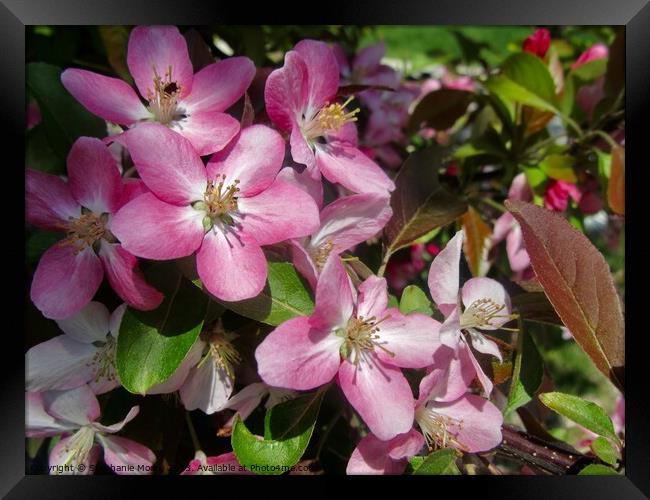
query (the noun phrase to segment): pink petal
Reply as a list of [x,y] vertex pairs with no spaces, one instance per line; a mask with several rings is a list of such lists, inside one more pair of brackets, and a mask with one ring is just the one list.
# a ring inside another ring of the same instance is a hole
[[248,385],[242,389],[236,394],[232,396],[224,407],[235,410],[242,420],[245,420],[261,402],[263,398],[269,394],[269,389],[267,385],[261,382],[257,382]]
[[295,317],[283,323],[270,333],[256,349],[255,356],[257,363],[258,373],[264,382],[272,386],[301,390],[306,390],[321,386],[334,378],[340,365],[340,356],[339,351],[343,340],[331,332],[319,330],[312,328],[309,317]]
[[506,212],[497,219],[494,224],[492,236],[491,235],[492,244],[495,245],[504,240],[517,223],[516,222],[513,215],[509,212]]
[[581,54],[576,61],[572,64],[571,69],[573,70],[584,64],[593,60],[601,59],[609,57],[609,49],[605,44],[601,43],[597,43],[592,46]]
[[261,245],[269,245],[293,238],[302,237],[313,233],[319,227],[319,217],[318,208],[312,197],[303,191],[287,183],[280,181],[275,181],[267,189],[253,197],[239,199],[239,209],[241,216],[242,230],[250,235]]
[[220,111],[207,111],[197,110],[189,115],[181,121],[173,122],[171,128],[189,140],[196,151],[201,157],[221,150],[236,136],[240,129],[240,125],[238,121],[231,116]]
[[349,402],[359,414],[372,433],[382,440],[388,440],[400,434],[408,432],[412,428],[414,417],[414,399],[409,385],[400,369],[382,363],[377,356],[371,353],[356,366],[345,359],[342,363],[337,376],[337,381]]
[[313,40],[303,40],[295,45],[294,50],[301,55],[306,65],[308,77],[308,105],[314,110],[318,110],[326,103],[332,101],[336,94],[339,84],[339,68],[334,54],[330,47],[324,42]]
[[502,356],[497,344],[493,341],[487,338],[482,334],[476,330],[470,328],[468,330],[469,334],[469,338],[471,342],[472,346],[476,351],[486,354],[494,356],[499,359],[500,362],[502,362]]
[[181,103],[190,113],[200,110],[205,111],[224,111],[242,97],[255,76],[255,67],[252,61],[246,57],[233,57],[206,66],[194,75],[191,94]]
[[526,174],[522,172],[513,178],[508,194],[508,199],[513,200],[529,201],[532,200],[532,192],[529,185],[527,181]]
[[335,254],[330,254],[321,272],[318,282],[315,295],[315,308],[312,318],[312,323],[319,326],[324,330],[334,330],[340,327],[345,327],[353,312],[354,306],[354,301],[351,281],[340,260],[339,256]]
[[162,200],[172,204],[185,205],[202,199],[208,182],[205,168],[200,158],[189,141],[181,135],[158,123],[141,123],[116,138],[116,141],[127,147],[140,176],[150,190]]
[[[79,456],[75,455],[76,449],[68,446],[73,436],[68,436],[60,440],[51,450],[49,456],[49,474],[54,475],[90,475],[94,474],[95,466],[100,456],[100,447],[97,445],[93,445],[86,456],[79,460]],[[77,432],[89,432],[85,429]]]
[[81,310],[93,297],[102,282],[103,274],[101,263],[91,247],[87,247],[79,253],[73,245],[57,243],[44,253],[34,274],[31,289],[31,300],[46,317],[53,319],[61,319],[69,316]]
[[434,301],[441,312],[447,317],[457,306],[459,297],[460,277],[460,261],[463,242],[463,232],[461,230],[449,241],[445,247],[434,259],[429,270],[428,281],[429,290]]
[[87,385],[83,385],[75,389],[62,391],[48,391],[43,393],[42,397],[44,410],[56,419],[66,422],[74,423],[79,426],[83,426],[93,422],[99,418],[100,414],[100,408],[99,403],[95,395]]
[[284,66],[271,72],[266,81],[264,94],[266,111],[272,122],[282,130],[287,131],[292,129],[306,107],[308,87],[307,67],[301,56],[296,51],[290,51],[285,54]]
[[398,435],[389,442],[389,456],[394,460],[399,460],[403,458],[409,458],[414,456],[422,449],[425,444],[425,439],[422,434],[414,429],[412,429],[407,433]]
[[135,418],[139,413],[139,406],[133,406],[123,420],[111,425],[106,426],[96,422],[91,426],[100,432],[105,433],[116,433],[122,430],[124,426]]
[[481,329],[494,330],[499,328],[511,320],[508,316],[511,311],[511,305],[509,296],[504,287],[498,282],[490,278],[481,277],[477,278],[472,278],[464,284],[461,292],[463,304],[467,310],[476,301],[484,299],[489,299],[496,304],[506,306],[498,314],[490,320],[490,325],[485,325],[480,327]]
[[266,258],[259,245],[253,238],[244,233],[238,234],[231,230],[226,234],[223,228],[215,226],[206,234],[202,244],[197,253],[197,270],[200,278],[207,290],[218,298],[227,301],[235,301],[242,300],[256,296],[263,290],[267,276],[267,265]]
[[109,324],[109,312],[106,306],[98,302],[90,302],[77,313],[71,316],[57,321],[57,324],[62,331],[66,333],[68,337],[78,342],[89,344],[96,342],[105,342],[110,329]]
[[52,436],[77,429],[78,425],[72,423],[60,421],[51,416],[44,408],[43,392],[25,392],[25,433],[27,437],[47,437]]
[[472,453],[490,450],[500,444],[502,439],[501,428],[503,417],[499,409],[487,400],[478,396],[468,394],[458,400],[450,403],[435,403],[433,408],[436,412],[463,423],[460,427],[455,429],[456,439],[467,451]]
[[202,223],[204,213],[189,206],[181,207],[172,205],[160,200],[151,193],[145,193],[130,202],[119,210],[113,217],[111,223],[111,231],[121,242],[122,248],[134,255],[145,258],[157,260],[168,260],[188,256],[197,250],[203,241],[204,231]]
[[110,122],[125,125],[129,125],[152,116],[142,103],[132,87],[122,80],[98,74],[90,71],[70,68],[61,73],[61,82],[71,95],[92,113]]
[[291,250],[292,260],[295,267],[308,282],[313,290],[316,290],[319,272],[309,253],[298,240],[292,240],[289,242]]
[[385,45],[382,41],[381,42],[365,47],[357,53],[353,61],[354,70],[364,73],[376,68],[379,64],[385,53]]
[[431,365],[434,361],[434,355],[441,345],[437,334],[441,324],[432,318],[420,313],[412,313],[408,315],[403,315],[396,309],[391,308],[385,311],[382,317],[389,316],[387,319],[378,324],[380,343],[390,354],[380,349],[375,350],[378,356],[384,363],[406,368],[422,368]]
[[164,298],[163,294],[147,283],[138,265],[137,259],[118,244],[111,244],[102,240],[99,254],[108,280],[112,287],[121,298],[133,308],[141,310],[152,310],[157,308]]
[[25,181],[26,185],[26,218],[27,222],[43,229],[59,231],[63,230],[62,224],[72,218],[78,218],[81,214],[80,206],[72,196],[69,186],[61,178],[35,170],[27,169]]
[[380,278],[374,275],[372,275],[359,285],[358,292],[357,316],[367,319],[374,316],[378,321],[385,316],[388,301],[387,284],[385,278]]
[[123,195],[123,189],[121,177],[115,161],[107,147],[101,140],[89,137],[81,137],[73,144],[67,159],[67,166],[71,193],[80,204],[98,214],[105,213],[112,213],[118,209]]
[[154,83],[155,71],[166,81],[165,74],[171,66],[172,80],[180,89],[180,99],[190,94],[192,88],[193,70],[188,51],[186,41],[175,26],[138,26],[132,30],[129,39],[127,51],[127,64],[141,95],[146,99],[154,92]]
[[290,143],[291,156],[294,162],[306,166],[306,173],[311,176],[313,180],[320,180],[320,173],[316,167],[316,159],[315,154],[311,147],[307,142],[301,130],[297,125],[291,130]]
[[389,455],[389,450],[391,441],[383,441],[379,439],[372,433],[367,435],[360,441],[350,457],[346,470],[346,474],[351,475],[399,475],[403,473],[406,468],[407,460],[393,460]]
[[285,147],[284,141],[277,131],[263,125],[253,125],[242,130],[238,138],[229,145],[225,150],[213,155],[207,167],[208,178],[216,179],[218,175],[226,175],[225,185],[239,180],[240,197],[249,197],[258,194],[271,185],[281,168],[284,159]]
[[[101,434],[97,436],[104,449],[104,460],[106,464],[113,468],[117,474],[138,475],[148,475],[152,473],[152,469],[156,459],[155,454],[148,448],[132,440],[118,436],[105,436]],[[130,468],[127,466],[134,466]]]
[[339,43],[335,43],[331,45],[331,49],[336,59],[339,69],[341,75],[350,76],[351,69],[348,60],[348,58],[344,49]]
[[493,388],[493,384],[489,377],[484,372],[474,354],[465,341],[459,343],[458,347],[462,363],[470,362],[479,381],[484,390],[486,396],[489,397]]
[[450,347],[443,346],[435,352],[433,368],[420,382],[419,391],[418,405],[424,404],[427,400],[444,401],[451,401],[457,399],[466,393],[475,376],[475,369],[469,358],[469,353],[467,349],[459,349],[456,353]]
[[328,131],[325,135],[328,142],[334,141],[338,141],[346,143],[351,146],[358,147],[358,131],[355,122],[348,122],[343,125],[339,130],[333,131]]
[[395,189],[395,185],[378,165],[356,148],[341,142],[336,141],[328,144],[318,144],[316,151],[316,162],[321,172],[330,182],[337,183],[356,193],[375,193],[388,195],[389,192]]
[[126,204],[140,195],[145,193],[150,192],[145,183],[141,179],[137,178],[128,178],[123,180],[123,189],[122,198],[118,209]]
[[277,179],[291,184],[304,191],[312,197],[316,203],[318,207],[321,207],[323,202],[323,186],[321,178],[315,180],[305,168],[302,172],[298,172],[295,168],[290,167],[286,167],[281,169],[276,178]]
[[320,229],[311,239],[311,244],[314,248],[328,241],[332,242],[336,252],[340,253],[366,241],[381,231],[392,215],[388,197],[375,194],[359,194],[340,198],[325,207],[320,214],[321,224]]
[[223,409],[232,393],[234,386],[234,381],[221,366],[217,364],[215,360],[209,359],[200,366],[192,369],[184,383],[179,389],[181,400],[186,410],[190,411],[198,408],[208,415],[214,413]]
[[61,335],[36,345],[25,354],[25,386],[28,391],[62,390],[75,388],[85,384],[93,378],[94,368],[91,363],[93,357],[97,351],[96,347],[89,343],[82,343],[72,339],[65,335]]
[[442,324],[440,328],[440,340],[442,344],[451,348],[455,349],[460,341],[461,337],[460,318],[460,306],[456,306],[451,311]]

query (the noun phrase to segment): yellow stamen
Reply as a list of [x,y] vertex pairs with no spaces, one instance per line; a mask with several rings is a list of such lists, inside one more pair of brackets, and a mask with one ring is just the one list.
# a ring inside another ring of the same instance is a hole
[[91,247],[93,244],[104,236],[106,232],[105,223],[105,217],[98,215],[93,212],[83,214],[78,218],[70,218],[68,222],[61,225],[61,228],[65,230],[67,234],[67,238],[61,241],[60,245],[71,245],[77,248],[75,253],[79,253],[87,247]]
[[149,110],[155,117],[158,122],[166,125],[179,118],[177,110],[178,100],[181,90],[181,86],[172,79],[172,68],[170,65],[163,78],[159,75],[155,66],[153,67],[154,75],[153,84],[154,92],[148,91],[147,99],[149,102]]
[[220,318],[212,327],[202,332],[201,336],[204,341],[208,343],[208,351],[205,356],[198,365],[199,367],[209,359],[221,366],[230,378],[234,380],[234,367],[241,362],[241,357],[236,348],[233,346],[232,341],[238,336],[234,333],[225,331]]
[[360,111],[359,107],[349,112],[345,112],[345,107],[352,101],[353,97],[349,97],[343,104],[338,103],[326,104],[312,119],[307,122],[303,128],[303,132],[306,137],[311,140],[324,135],[330,132],[338,132],[346,123],[358,121],[356,116]]
[[315,248],[311,249],[310,254],[314,263],[319,271],[321,271],[325,264],[334,246],[333,241],[329,240]]
[[380,343],[380,329],[378,325],[391,317],[388,315],[378,321],[375,316],[365,319],[361,316],[351,318],[348,323],[347,328],[339,333],[346,338],[345,339],[342,349],[343,356],[349,359],[353,364],[358,365],[362,355],[366,351],[374,351],[376,347],[386,352],[389,356],[394,357],[394,353],[390,351]]
[[216,181],[209,180],[204,196],[204,202],[207,215],[213,220],[218,218],[227,219],[228,215],[238,210],[238,194],[240,190],[238,187],[239,180],[235,179],[232,184],[225,186],[225,175],[217,176]]
[[460,324],[461,328],[475,327],[478,328],[489,326],[494,328],[494,325],[489,322],[493,319],[498,318],[506,318],[510,321],[518,316],[514,314],[499,315],[498,313],[506,307],[505,304],[499,304],[489,298],[485,298],[474,301],[462,314],[460,318]]
[[417,408],[415,414],[415,418],[424,436],[430,450],[441,449],[450,446],[459,449],[465,448],[457,441],[456,437],[463,427],[463,421],[452,418],[438,413],[424,405]]

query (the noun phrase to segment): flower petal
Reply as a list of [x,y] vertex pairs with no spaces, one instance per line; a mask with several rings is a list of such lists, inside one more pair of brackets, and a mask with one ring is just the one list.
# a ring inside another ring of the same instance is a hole
[[99,434],[96,436],[104,448],[104,462],[118,474],[143,475],[148,475],[152,473],[154,464],[156,460],[156,456],[149,448],[134,441],[120,436],[107,436]]
[[451,311],[442,324],[440,328],[440,340],[442,344],[455,350],[461,339],[460,316],[460,307],[456,305]]
[[429,271],[428,280],[428,284],[432,298],[442,313],[447,317],[457,306],[459,297],[460,279],[460,261],[464,234],[462,230],[457,232],[440,253],[434,258]]
[[392,215],[392,210],[387,196],[372,194],[357,194],[340,198],[326,206],[320,214],[321,224],[320,229],[311,239],[311,245],[315,247],[330,240],[334,246],[334,251],[340,253],[366,241],[381,231]]
[[371,353],[355,365],[344,359],[337,375],[337,380],[347,399],[359,414],[372,433],[382,440],[389,440],[398,435],[409,431],[413,425],[414,415],[414,401],[410,386],[399,368],[387,365],[380,361],[378,357]]
[[72,423],[78,426],[83,426],[93,422],[99,418],[100,414],[100,408],[99,403],[95,395],[87,385],[83,385],[75,389],[62,391],[47,391],[42,394],[43,404],[45,411],[55,418],[62,421]]
[[103,272],[101,263],[91,247],[87,247],[79,253],[73,245],[57,243],[44,253],[34,274],[30,296],[32,301],[45,316],[52,319],[62,319],[77,313],[93,298],[103,279]]
[[207,166],[208,178],[214,180],[219,175],[226,175],[226,186],[238,179],[239,196],[244,197],[255,196],[271,185],[282,166],[285,150],[285,143],[279,133],[272,129],[263,125],[253,125],[242,130],[238,138],[231,143],[225,150],[213,155]]
[[186,205],[198,200],[202,200],[207,184],[206,170],[199,156],[189,140],[165,126],[157,123],[140,123],[119,136],[115,140],[127,147],[140,176],[150,190],[161,199],[169,203],[180,205]]
[[353,312],[354,306],[354,301],[351,281],[340,260],[339,256],[335,254],[330,254],[320,274],[315,294],[315,309],[311,319],[311,323],[323,330],[334,330],[341,327],[345,327]]
[[161,383],[155,385],[146,391],[146,395],[153,394],[168,394],[178,391],[187,378],[189,373],[197,364],[201,359],[206,343],[199,338],[194,343],[180,364],[171,376]]
[[216,361],[211,358],[198,367],[195,367],[190,371],[186,380],[179,390],[181,399],[186,410],[190,411],[198,408],[207,414],[212,414],[223,409],[232,393],[234,386],[233,380],[221,366],[217,365]]
[[242,300],[256,296],[264,289],[267,276],[267,265],[266,258],[259,245],[253,238],[244,233],[239,234],[233,231],[224,234],[224,228],[216,226],[206,233],[201,246],[197,253],[197,270],[200,278],[207,290],[218,298],[227,301],[235,301]]
[[332,101],[336,94],[339,84],[339,70],[335,55],[329,45],[322,41],[310,40],[302,40],[295,45],[294,50],[301,55],[307,69],[308,79],[308,87],[307,91],[308,105],[312,110],[318,110],[326,103]]
[[336,374],[340,364],[340,356],[339,351],[343,340],[331,332],[313,329],[308,317],[297,317],[284,322],[269,334],[257,348],[255,354],[259,374],[263,381],[272,386],[301,390],[313,389],[327,383],[333,379]]
[[326,144],[317,144],[316,149],[316,162],[321,172],[330,182],[337,183],[356,193],[375,193],[389,195],[387,193],[396,189],[394,183],[379,166],[358,149],[341,142],[336,141]]
[[192,88],[193,70],[185,39],[175,26],[138,26],[132,30],[129,38],[127,52],[127,64],[141,95],[147,100],[154,92],[154,80],[156,73],[167,82],[166,73],[170,68],[172,72],[171,81],[175,82],[180,89],[180,99],[190,94]]
[[25,392],[25,432],[27,437],[47,437],[71,431],[79,427],[72,423],[60,421],[51,416],[44,408],[43,396],[43,392]]
[[366,318],[375,317],[378,321],[385,315],[388,299],[387,286],[386,279],[372,275],[359,285],[358,292],[357,316]]
[[472,278],[464,284],[461,292],[463,303],[466,309],[477,301],[487,299],[491,300],[495,304],[505,307],[489,320],[490,324],[480,326],[481,329],[494,330],[499,328],[510,321],[511,304],[509,296],[504,287],[497,281],[491,278],[479,277],[477,278]]
[[171,128],[188,139],[196,151],[201,157],[222,150],[236,136],[240,129],[240,124],[236,119],[229,115],[220,111],[202,110],[196,110],[182,120],[173,123]]
[[307,67],[301,55],[294,51],[290,51],[285,54],[284,66],[271,72],[266,81],[264,93],[266,112],[272,122],[282,130],[287,131],[292,129],[302,113],[307,103],[308,82]]
[[319,227],[319,217],[318,208],[313,198],[303,191],[287,183],[276,180],[267,189],[253,197],[239,199],[239,209],[241,216],[242,231],[246,232],[261,245],[268,245],[281,242],[289,239],[306,236],[313,233]]
[[346,470],[346,474],[351,475],[400,475],[406,470],[407,460],[393,460],[389,455],[389,450],[391,441],[383,441],[377,438],[374,434],[370,433],[363,438],[351,454]]
[[398,435],[389,442],[389,456],[394,460],[398,460],[404,458],[409,458],[416,455],[422,448],[425,444],[425,439],[422,434],[414,429],[412,429],[407,433]]
[[320,173],[316,165],[316,159],[315,154],[311,147],[307,142],[301,130],[297,125],[292,130],[290,136],[290,146],[291,156],[294,162],[306,166],[305,172],[315,181],[320,180]]
[[118,209],[123,195],[123,185],[117,165],[106,145],[99,139],[88,137],[81,137],[73,144],[67,159],[67,165],[70,189],[75,199],[83,206],[98,214],[105,213],[112,213]]
[[475,369],[468,357],[470,353],[465,349],[459,349],[455,352],[450,347],[442,346],[435,352],[433,368],[420,382],[419,389],[418,405],[423,404],[428,400],[443,401],[452,401],[459,398],[465,393],[475,377]]
[[[54,475],[93,475],[95,466],[100,456],[100,447],[93,444],[88,452],[80,461],[77,452],[77,448],[70,446],[75,436],[68,436],[60,440],[51,450],[49,456],[49,474]],[[76,432],[85,435],[88,441],[94,438],[86,428]]]
[[303,169],[300,173],[297,169],[290,167],[286,167],[281,169],[276,178],[278,180],[289,183],[308,193],[314,200],[319,208],[321,207],[323,202],[323,186],[321,178],[314,179],[307,169]]
[[28,223],[44,229],[59,231],[63,230],[62,224],[66,222],[71,218],[78,218],[81,214],[81,208],[72,196],[69,185],[59,177],[27,168],[25,180],[26,184],[26,219]]
[[201,245],[204,235],[202,221],[204,213],[187,206],[183,207],[175,206],[160,200],[151,193],[146,193],[136,198],[120,209],[113,217],[111,221],[111,230],[120,241],[123,249],[134,255],[145,258],[157,260],[168,260],[188,256],[197,250]]
[[412,313],[408,315],[403,315],[396,309],[390,308],[384,314],[390,316],[378,325],[380,343],[390,354],[382,350],[376,350],[377,355],[384,363],[406,368],[422,368],[431,365],[434,361],[434,355],[441,346],[439,339],[439,333],[440,323],[428,316],[418,313]]
[[493,341],[487,338],[481,333],[476,330],[470,328],[468,329],[469,335],[470,340],[473,348],[477,351],[486,354],[494,356],[499,359],[500,362],[502,362],[502,356],[497,344]]
[[57,321],[59,328],[75,341],[87,344],[95,342],[105,342],[107,334],[109,333],[109,312],[107,308],[104,304],[93,301],[84,306],[79,312],[71,316]]
[[133,406],[129,411],[122,421],[116,423],[108,426],[103,425],[97,422],[93,423],[92,427],[100,432],[105,433],[116,433],[122,430],[124,426],[135,418],[139,413],[139,406]]
[[125,125],[130,125],[140,120],[150,118],[151,114],[142,103],[133,88],[122,80],[106,76],[85,70],[71,68],[64,71],[61,75],[61,81],[63,85],[73,97],[92,113],[110,122]]
[[493,384],[489,377],[484,372],[469,345],[465,341],[461,341],[458,346],[461,363],[465,363],[470,362],[479,381],[484,390],[486,396],[489,397],[493,389]]
[[182,105],[191,113],[199,110],[204,111],[224,111],[242,97],[251,83],[255,75],[255,65],[248,57],[232,57],[206,66],[196,73],[193,78],[192,91],[187,98],[182,101]]
[[257,382],[248,385],[242,389],[236,394],[232,396],[224,407],[235,410],[242,420],[245,420],[261,402],[263,398],[269,394],[269,387],[265,384],[261,382]]
[[313,290],[316,290],[319,272],[310,255],[302,244],[302,243],[297,240],[291,240],[289,243],[291,248],[292,262],[296,268],[308,282]]
[[147,283],[138,265],[137,259],[132,254],[125,250],[118,244],[111,244],[102,240],[99,254],[108,280],[115,292],[128,304],[135,309],[144,310],[152,310],[157,308],[164,298],[163,294]]

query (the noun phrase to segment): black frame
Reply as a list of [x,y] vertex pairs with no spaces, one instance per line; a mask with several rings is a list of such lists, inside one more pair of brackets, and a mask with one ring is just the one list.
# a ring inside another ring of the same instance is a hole
[[[644,123],[650,115],[648,84],[650,77],[650,0],[419,0],[386,0],[380,4],[358,0],[300,3],[282,10],[282,3],[250,4],[209,0],[156,0],[147,2],[131,0],[0,0],[0,67],[3,71],[0,95],[4,153],[12,153],[4,169],[16,176],[2,196],[4,220],[19,227],[6,229],[19,235],[25,224],[16,207],[24,206],[22,166],[24,162],[25,100],[25,25],[52,24],[222,24],[286,23],[307,24],[311,22],[337,24],[433,24],[496,25],[515,24],[546,25],[561,24],[626,25],[626,125],[628,165],[632,165],[634,184],[627,168],[627,227],[633,226],[636,220],[642,223],[641,198],[635,190],[649,186],[639,177],[648,173],[647,157],[643,159]],[[626,370],[626,476],[502,477],[438,477],[434,479],[393,478],[397,480],[419,481],[424,494],[440,494],[439,485],[454,487],[454,495],[476,493],[482,497],[541,499],[556,498],[650,498],[650,456],[649,443],[650,403],[643,385],[645,353],[639,344],[647,329],[630,327],[626,342],[627,361]],[[25,475],[24,452],[24,345],[15,315],[5,314],[3,342],[13,341],[4,357],[0,390],[2,443],[0,447],[0,493],[7,498],[50,498],[92,496],[96,498],[132,497],[140,492],[152,495],[152,488],[163,486],[166,493],[186,496],[198,485],[205,487],[205,482],[164,477],[157,480],[118,476],[101,476],[89,478],[55,478]],[[641,319],[642,265],[627,273],[626,309],[628,321]],[[648,253],[639,249],[643,241],[634,230],[628,230],[626,242],[626,270]],[[27,280],[22,267],[8,264],[16,275],[10,283],[17,283],[21,293],[7,292],[17,302],[13,312],[24,305]],[[230,481],[247,481],[233,486],[249,487],[263,478],[228,477]],[[381,479],[353,478],[366,486],[382,484]],[[327,485],[350,479],[328,476],[325,481]],[[306,483],[300,483],[296,491],[310,492]],[[305,19],[308,12],[320,14],[318,19]],[[317,481],[321,489],[325,478],[312,478],[308,481]]]

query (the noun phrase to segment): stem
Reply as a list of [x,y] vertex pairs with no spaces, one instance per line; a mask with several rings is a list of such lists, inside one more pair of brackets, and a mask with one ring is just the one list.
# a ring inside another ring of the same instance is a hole
[[595,130],[588,133],[584,136],[584,140],[590,138],[594,136],[597,136],[601,138],[607,142],[611,149],[619,145],[614,141],[610,135],[605,132],[601,130]]
[[202,449],[197,436],[196,432],[192,423],[191,418],[189,412],[185,411],[185,417],[187,424],[188,428],[195,451],[198,451]]
[[488,205],[498,210],[503,213],[509,212],[508,211],[505,207],[505,206],[489,198],[478,198],[479,201]]
[[378,278],[379,277],[383,277],[386,269],[386,267],[391,255],[387,250],[385,254],[386,255],[384,255],[379,269],[377,273]]

